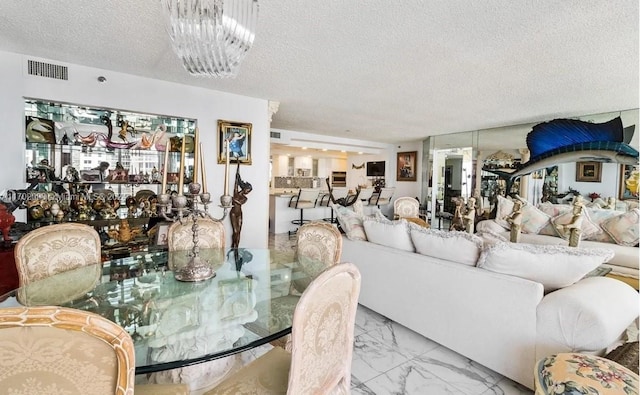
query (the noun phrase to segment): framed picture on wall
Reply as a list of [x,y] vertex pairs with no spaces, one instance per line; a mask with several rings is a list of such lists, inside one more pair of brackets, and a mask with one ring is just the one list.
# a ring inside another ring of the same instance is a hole
[[602,166],[602,162],[591,161],[586,162],[576,162],[576,182],[601,182]]
[[242,164],[251,165],[251,137],[252,123],[244,123],[222,120],[218,120],[218,139],[219,143],[218,150],[218,164],[226,163],[226,149],[225,142],[229,141],[229,159],[230,163],[235,163],[239,162]]
[[630,165],[626,165],[624,164],[620,166],[619,194],[618,198],[621,200],[635,200],[639,199],[640,172],[638,166]]
[[397,152],[397,181],[416,181],[417,177],[417,165],[416,161],[417,155],[417,151],[413,151],[409,152]]

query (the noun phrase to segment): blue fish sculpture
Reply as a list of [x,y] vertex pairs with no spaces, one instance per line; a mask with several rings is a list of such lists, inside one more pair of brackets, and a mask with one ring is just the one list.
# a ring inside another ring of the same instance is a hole
[[518,177],[544,168],[548,168],[561,163],[584,161],[613,162],[634,165],[638,164],[639,152],[628,144],[635,130],[635,125],[623,128],[621,117],[618,117],[603,123],[593,123],[570,119],[557,119],[535,125],[528,134],[526,140],[527,146],[531,154],[530,160],[522,164],[513,172],[508,172],[493,170],[487,170],[508,180],[512,180]]

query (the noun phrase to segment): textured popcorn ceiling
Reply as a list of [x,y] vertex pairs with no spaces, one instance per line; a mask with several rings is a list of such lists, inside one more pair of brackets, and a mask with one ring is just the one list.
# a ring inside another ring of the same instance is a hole
[[388,142],[416,140],[429,135],[465,131],[638,107],[639,61],[638,0],[601,1],[589,0],[463,0],[366,0],[333,0],[311,1],[261,0],[256,41],[236,79],[222,80],[190,77],[170,48],[158,0],[64,0],[4,0],[0,2],[0,49],[51,59],[188,84],[281,102],[271,125],[276,128]]

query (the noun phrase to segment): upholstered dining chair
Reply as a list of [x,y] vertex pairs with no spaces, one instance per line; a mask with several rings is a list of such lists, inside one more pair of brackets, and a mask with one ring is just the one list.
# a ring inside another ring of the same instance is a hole
[[355,317],[360,289],[360,274],[356,266],[350,263],[343,263],[329,268],[312,281],[301,297],[295,309],[293,320],[291,353],[276,347],[225,380],[206,395],[230,394],[310,394],[349,393],[354,334]]
[[394,218],[419,218],[419,202],[417,199],[410,197],[398,197],[394,202]]
[[[298,303],[300,296],[309,285],[311,281],[326,269],[337,264],[340,260],[342,251],[342,236],[335,226],[324,222],[314,221],[301,226],[298,230],[296,248],[294,255],[294,266],[291,272],[292,279],[289,294],[272,299],[269,306],[265,306],[263,302],[258,302],[256,310],[270,308],[272,319],[280,323],[285,319],[290,320],[289,314],[278,314],[278,310],[290,312],[292,307]],[[290,345],[290,335],[271,341],[272,345],[288,349]]]
[[189,393],[187,385],[134,385],[135,375],[135,359],[133,342],[130,336],[122,327],[96,314],[64,307],[46,306],[36,307],[0,308],[0,347],[3,351],[3,360],[0,372],[0,394],[65,394],[74,395],[99,394],[132,395],[157,395],[185,395]]
[[420,206],[419,202],[416,198],[410,197],[399,197],[393,202],[394,208],[394,219],[404,219],[408,221],[412,222],[424,227],[429,228],[430,226],[425,217],[420,215]]
[[[216,264],[224,262],[226,238],[224,224],[220,221],[216,221],[207,217],[197,219],[198,231],[198,247],[201,249],[217,249],[220,251],[210,251],[206,258]],[[168,249],[170,252],[177,251],[187,251],[192,249],[194,245],[193,240],[193,218],[185,218],[181,221],[176,221],[169,226],[167,237]],[[173,254],[168,263],[171,270],[186,264],[188,256]]]
[[64,223],[45,226],[32,231],[18,241],[14,250],[16,266],[21,287],[33,282],[40,280],[58,273],[101,262],[101,246],[100,237],[93,227],[84,224],[74,223]]

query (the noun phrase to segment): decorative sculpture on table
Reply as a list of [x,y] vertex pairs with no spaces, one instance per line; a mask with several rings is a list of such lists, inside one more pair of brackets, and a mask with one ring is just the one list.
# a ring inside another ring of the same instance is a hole
[[516,199],[514,203],[513,211],[510,215],[506,217],[506,222],[510,224],[510,241],[514,243],[518,243],[520,241],[520,237],[522,224],[522,210],[524,203],[520,199]]
[[[216,274],[212,267],[200,256],[198,234],[198,218],[208,217],[215,221],[221,221],[225,219],[232,202],[232,197],[228,194],[229,150],[228,143],[226,144],[227,154],[227,160],[225,168],[224,187],[224,192],[220,199],[220,206],[224,210],[221,218],[214,218],[208,212],[211,195],[207,192],[206,181],[206,172],[202,155],[202,148],[198,138],[198,132],[196,128],[195,135],[194,174],[188,188],[188,193],[184,195],[184,178],[185,168],[186,136],[182,138],[178,188],[178,194],[167,193],[167,172],[163,172],[161,191],[166,191],[158,196],[158,204],[162,216],[169,221],[182,221],[186,219],[192,221],[193,245],[190,255],[190,259],[186,265],[176,270],[174,274],[175,278],[180,281],[201,281],[214,277]],[[165,154],[164,169],[168,168],[168,158],[170,146],[168,143],[165,148]],[[197,183],[198,174],[201,174],[202,184]],[[201,173],[196,171],[198,162],[200,165]]]
[[571,247],[578,247],[580,242],[581,236],[581,226],[583,218],[584,200],[581,195],[575,195],[573,202],[573,207],[572,212],[573,216],[570,222],[566,224],[557,225],[558,230],[566,235],[568,231],[569,245]]
[[232,206],[229,214],[232,228],[232,249],[237,250],[239,246],[243,218],[242,209],[242,205],[246,203],[248,199],[247,195],[252,191],[252,185],[249,183],[242,180],[239,172],[240,166],[240,160],[237,163],[237,168],[235,178]]

